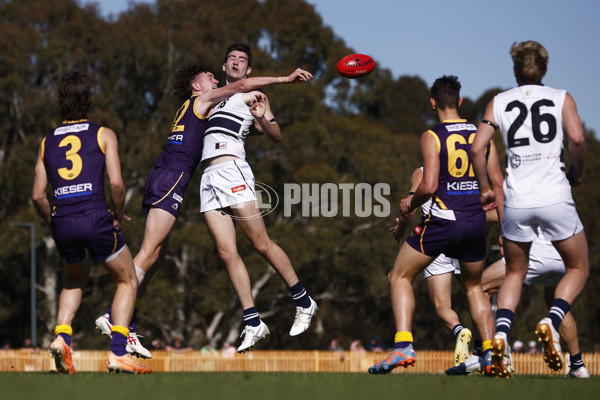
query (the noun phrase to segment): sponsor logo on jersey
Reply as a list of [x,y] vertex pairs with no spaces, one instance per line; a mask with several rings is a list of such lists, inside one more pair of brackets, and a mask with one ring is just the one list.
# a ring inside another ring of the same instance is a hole
[[92,183],[81,183],[83,184],[71,185],[56,188],[53,195],[57,198],[64,198],[91,194],[93,191],[93,187]]
[[179,134],[173,134],[168,137],[168,139],[167,143],[179,144],[183,144],[183,135]]
[[178,210],[179,206],[179,204],[177,203],[175,203],[171,206],[174,210]]
[[86,123],[82,124],[78,124],[67,126],[60,127],[56,129],[55,128],[54,135],[60,135],[88,130],[89,128],[89,123]]
[[448,182],[446,189],[447,193],[451,195],[465,195],[478,193],[479,189],[478,182],[476,181],[463,181],[459,182]]
[[224,149],[228,148],[227,147],[227,142],[218,142],[216,143],[215,144],[215,150]]
[[173,193],[173,198],[180,203],[182,203],[183,199],[181,196],[176,193]]
[[422,231],[422,228],[420,226],[416,226],[414,230],[414,232],[416,235],[420,235]]
[[466,130],[471,131],[476,131],[477,129],[475,125],[474,124],[466,123],[459,123],[457,124],[447,125],[446,128],[449,132],[460,131]]
[[246,185],[238,185],[240,186],[232,187],[231,189],[232,193],[236,193],[241,191],[246,190]]

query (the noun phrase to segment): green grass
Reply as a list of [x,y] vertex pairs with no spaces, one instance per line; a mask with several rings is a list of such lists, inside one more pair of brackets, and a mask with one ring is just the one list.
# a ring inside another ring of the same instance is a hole
[[74,376],[69,376],[47,373],[13,373],[0,373],[0,386],[3,399],[62,399],[99,400],[126,399],[130,400],[177,399],[249,399],[307,400],[326,399],[336,400],[359,399],[392,399],[396,400],[413,399],[433,399],[437,400],[466,399],[490,400],[494,399],[511,400],[588,399],[597,398],[600,388],[600,377],[596,376],[586,380],[577,380],[554,376],[516,376],[509,380],[490,378],[478,375],[470,376],[457,376],[401,374],[382,376],[371,376],[365,373],[248,373],[242,372],[220,373],[158,373],[142,376],[100,373],[80,373]]

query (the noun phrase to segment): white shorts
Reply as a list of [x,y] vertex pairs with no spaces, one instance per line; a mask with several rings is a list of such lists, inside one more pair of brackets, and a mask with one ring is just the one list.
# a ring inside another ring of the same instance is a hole
[[563,202],[543,207],[531,208],[517,208],[505,207],[502,222],[502,235],[508,239],[517,242],[532,242],[538,238],[537,230],[538,226],[547,240],[554,241],[567,239],[582,231],[583,227],[578,215],[573,201]]
[[430,277],[454,272],[456,274],[461,274],[459,261],[457,259],[448,257],[441,253],[424,271],[424,280]]
[[[566,269],[564,263],[550,241],[538,240],[533,243],[530,250],[528,269],[524,281],[525,285],[557,286],[561,279],[566,273]],[[502,261],[506,264],[504,257]]]
[[230,207],[238,204],[256,200],[255,187],[255,182],[252,170],[246,161],[240,159],[236,159],[207,167],[204,171],[201,179],[200,192],[201,212]]

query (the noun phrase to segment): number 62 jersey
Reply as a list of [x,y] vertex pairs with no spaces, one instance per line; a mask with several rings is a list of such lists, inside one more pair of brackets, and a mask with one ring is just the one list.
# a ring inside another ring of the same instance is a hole
[[504,185],[505,205],[514,208],[522,208],[539,207],[572,200],[571,189],[564,171],[563,152],[563,135],[562,113],[566,91],[539,85],[523,85],[495,96],[493,110],[495,119],[501,132],[506,152],[506,175]]

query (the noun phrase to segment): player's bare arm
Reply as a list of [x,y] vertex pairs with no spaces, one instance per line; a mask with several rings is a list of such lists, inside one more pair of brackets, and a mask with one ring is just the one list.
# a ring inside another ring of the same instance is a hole
[[401,212],[407,214],[412,212],[419,207],[433,196],[437,190],[438,186],[440,164],[439,163],[439,155],[437,151],[436,141],[431,132],[427,131],[421,135],[421,147],[424,163],[424,168],[421,182],[418,185],[412,198],[406,198],[401,201]]
[[495,193],[488,180],[487,171],[486,149],[492,138],[495,132],[495,128],[489,123],[496,124],[493,113],[493,99],[487,106],[483,119],[486,121],[479,124],[471,149],[471,157],[475,174],[477,178],[480,190],[480,202],[484,210],[492,209],[497,206]]
[[38,213],[43,219],[47,226],[51,228],[51,208],[46,193],[48,182],[47,174],[43,160],[43,144],[39,150],[35,168],[35,173],[32,194],[32,198],[36,209]]
[[110,190],[111,200],[113,208],[114,222],[115,227],[120,228],[127,217],[124,214],[125,188],[121,173],[121,166],[118,151],[118,143],[115,132],[110,129],[104,127],[101,133],[101,138],[105,151],[105,161],[106,169],[110,184]]
[[[406,229],[410,223],[414,214],[416,209],[412,213],[406,214],[401,214],[396,220],[396,225],[389,229],[397,243],[399,243],[403,236]],[[415,191],[422,179],[423,173],[422,168],[416,168],[411,176],[411,186],[407,198],[409,202],[412,197]]]
[[578,186],[581,182],[585,150],[585,139],[580,118],[578,114],[576,104],[571,95],[567,92],[562,112],[564,129],[567,133],[569,138],[568,148],[571,159],[571,164],[567,176],[572,187],[573,186]]
[[491,187],[494,193],[496,206],[496,210],[498,221],[502,221],[502,215],[504,208],[504,199],[503,186],[504,178],[501,171],[497,149],[492,139],[490,142],[490,151],[487,162],[487,174],[491,184]]
[[298,68],[288,76],[276,77],[258,77],[246,78],[226,85],[220,88],[216,88],[213,90],[204,91],[200,96],[199,102],[196,103],[196,110],[201,115],[205,115],[209,109],[217,103],[226,99],[237,93],[244,92],[249,92],[267,86],[278,84],[297,83],[309,81],[313,78],[313,75],[307,71]]
[[255,118],[255,128],[266,136],[274,143],[279,143],[282,137],[280,128],[270,108],[268,97],[262,93],[258,92],[250,92],[253,93],[259,93],[263,96],[260,101],[261,104],[257,106],[257,113],[253,112],[251,107],[251,111]]

